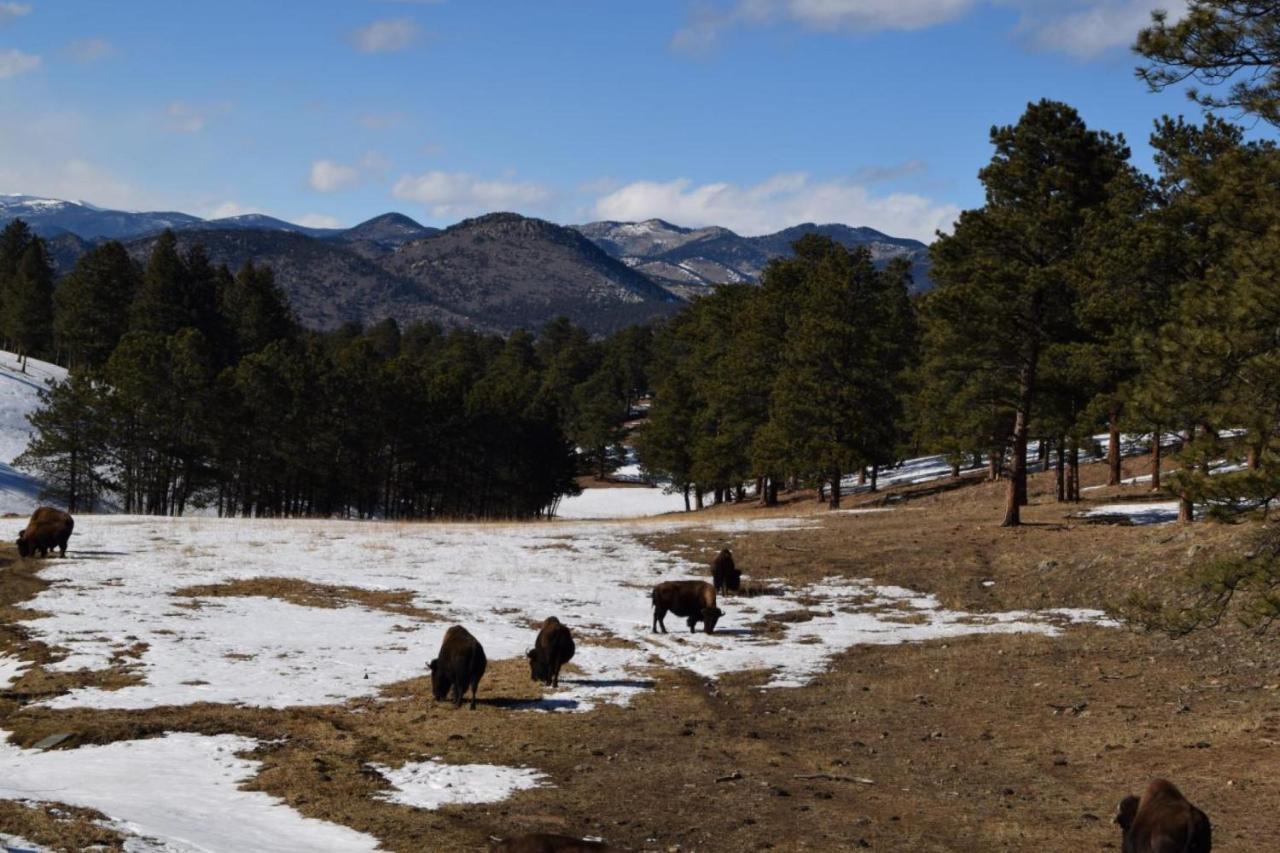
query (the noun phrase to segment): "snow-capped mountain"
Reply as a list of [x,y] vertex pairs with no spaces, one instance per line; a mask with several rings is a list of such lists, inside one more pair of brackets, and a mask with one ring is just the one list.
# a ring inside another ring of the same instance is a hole
[[578,230],[610,254],[676,292],[687,296],[714,284],[757,281],[766,264],[773,258],[789,255],[793,243],[806,234],[815,233],[827,236],[847,247],[868,247],[878,265],[897,257],[906,257],[912,261],[916,291],[929,289],[927,245],[915,240],[892,237],[870,228],[833,224],[802,224],[768,235],[745,238],[723,227],[684,228],[657,218],[641,222],[605,221],[576,226]]
[[69,233],[88,239],[125,239],[170,228],[175,230],[198,226],[204,221],[197,217],[177,212],[131,212],[105,209],[80,201],[69,201],[16,194],[0,194],[0,226],[16,218],[22,218],[38,235],[49,237]]

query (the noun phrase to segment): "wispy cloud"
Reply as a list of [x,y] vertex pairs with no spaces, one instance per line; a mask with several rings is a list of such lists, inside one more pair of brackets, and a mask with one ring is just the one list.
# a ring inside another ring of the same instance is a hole
[[328,193],[349,189],[357,185],[360,179],[360,171],[354,167],[341,164],[332,160],[322,159],[313,162],[309,174],[309,186],[316,191]]
[[192,104],[191,101],[170,101],[165,110],[165,127],[175,133],[199,133],[209,126],[210,117],[230,112],[231,104]]
[[67,45],[66,52],[73,60],[82,63],[92,63],[106,58],[114,54],[114,48],[111,43],[101,38],[87,38],[74,41]]
[[296,220],[296,224],[306,227],[313,228],[327,228],[334,229],[342,227],[342,222],[337,217],[316,213],[309,213]]
[[18,18],[26,16],[33,10],[30,4],[14,2],[0,2],[0,27]]
[[365,53],[386,53],[404,50],[416,41],[421,31],[420,27],[412,20],[406,18],[377,20],[350,33],[349,40],[356,49]]
[[1033,48],[1067,53],[1078,58],[1089,59],[1111,49],[1129,46],[1155,9],[1166,9],[1175,20],[1185,13],[1188,0],[732,0],[728,2],[709,2],[695,8],[689,19],[671,38],[670,48],[688,54],[702,54],[715,47],[725,32],[735,28],[791,25],[808,31],[863,33],[918,30],[955,21],[981,7],[1002,7],[1015,9],[1020,17],[1015,29]]
[[398,199],[417,202],[426,205],[434,218],[448,218],[501,210],[528,210],[552,199],[553,193],[549,187],[535,182],[511,180],[487,180],[465,173],[452,173],[441,171],[430,171],[419,175],[404,175],[393,184],[392,193]]
[[956,206],[909,193],[874,194],[864,185],[850,179],[814,180],[804,172],[780,173],[752,186],[725,182],[696,185],[686,178],[663,182],[638,181],[619,188],[595,201],[594,214],[599,219],[634,221],[658,218],[688,226],[722,225],[745,235],[767,234],[803,222],[834,223],[871,226],[886,233],[931,241],[936,231],[949,231],[960,212]]
[[43,62],[39,56],[26,53],[16,49],[0,50],[0,80],[19,76],[38,69]]

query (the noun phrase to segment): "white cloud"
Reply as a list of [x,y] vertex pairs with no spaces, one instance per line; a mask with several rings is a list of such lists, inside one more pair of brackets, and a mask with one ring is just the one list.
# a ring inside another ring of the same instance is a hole
[[1029,44],[1039,49],[1056,51],[1087,59],[1112,49],[1131,45],[1138,31],[1149,22],[1154,9],[1166,9],[1174,20],[1184,15],[1188,0],[735,0],[727,5],[705,5],[698,8],[689,21],[672,36],[670,47],[686,53],[703,53],[714,46],[723,32],[736,27],[789,24],[816,31],[866,33],[888,30],[916,30],[948,23],[984,6],[1011,7],[1021,14],[1016,30],[1029,37]]
[[310,228],[325,228],[334,229],[342,227],[342,223],[338,218],[327,215],[315,213],[309,213],[296,220],[296,224]]
[[38,69],[41,64],[41,57],[15,49],[0,50],[0,79],[12,78]]
[[352,188],[360,181],[360,174],[358,169],[329,160],[317,160],[312,163],[309,179],[309,184],[312,189],[321,192],[334,192]]
[[193,134],[201,132],[206,126],[208,118],[204,111],[182,101],[172,101],[166,109],[169,130],[176,132]]
[[420,28],[412,20],[401,18],[377,20],[364,27],[357,29],[350,34],[350,41],[357,50],[366,53],[383,53],[400,51],[411,45],[420,34]]
[[32,8],[30,4],[14,2],[0,2],[0,27],[19,17],[27,16],[30,13]]
[[427,205],[433,217],[446,218],[503,210],[529,209],[549,200],[553,194],[549,188],[537,183],[512,180],[486,180],[464,173],[449,173],[441,171],[430,171],[419,175],[405,175],[398,179],[392,189],[393,195],[399,199],[418,202]]
[[1091,59],[1109,50],[1130,47],[1139,31],[1150,23],[1152,12],[1158,9],[1168,11],[1171,22],[1179,19],[1186,14],[1186,0],[1094,0],[1085,8],[1060,9],[1057,14],[1043,8],[1031,7],[1024,14],[1019,29],[1028,34],[1032,43],[1038,48],[1065,53],[1079,59]]
[[66,52],[74,60],[81,63],[91,63],[108,57],[114,53],[114,48],[112,44],[102,38],[87,38],[71,42],[67,47]]
[[779,173],[760,183],[748,187],[725,182],[696,185],[684,178],[666,182],[638,181],[622,187],[598,199],[594,211],[597,219],[632,221],[659,218],[687,226],[721,225],[746,235],[767,234],[804,222],[866,225],[892,235],[931,241],[938,230],[949,231],[959,213],[958,207],[910,193],[873,194],[863,185],[848,179],[812,180],[806,173]]
[[252,206],[246,206],[234,201],[224,201],[219,203],[197,205],[195,209],[197,215],[207,219],[221,219],[253,214],[260,214],[265,213],[260,208]]
[[873,32],[883,30],[913,30],[932,26],[959,18],[973,8],[980,0],[738,0],[727,7],[705,6],[699,9],[689,23],[676,32],[671,41],[671,47],[686,52],[701,52],[713,46],[723,30],[736,26],[789,22],[811,30],[832,31]]

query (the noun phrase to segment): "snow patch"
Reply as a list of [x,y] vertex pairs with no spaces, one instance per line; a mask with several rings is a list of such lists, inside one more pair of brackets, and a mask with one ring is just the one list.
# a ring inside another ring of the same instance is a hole
[[14,657],[7,655],[0,655],[0,688],[6,687],[15,681],[25,670],[27,666],[26,662]]
[[158,738],[43,752],[0,743],[0,798],[27,801],[53,801],[99,810],[110,817],[110,827],[132,837],[129,849],[186,853],[267,850],[283,853],[310,853],[317,850],[353,852],[378,850],[377,839],[342,826],[304,817],[265,793],[240,790],[239,786],[257,773],[261,763],[236,756],[257,746],[255,740],[231,735],[210,736],[171,732]]
[[378,764],[369,765],[392,785],[395,790],[378,794],[379,799],[426,810],[436,810],[445,805],[489,803],[501,801],[520,791],[548,785],[547,775],[532,769],[479,764],[463,765],[449,765],[433,759],[425,762],[410,763],[394,770]]
[[1177,521],[1179,505],[1177,501],[1166,502],[1108,504],[1097,506],[1082,514],[1086,517],[1126,517],[1133,525],[1147,525],[1172,523]]

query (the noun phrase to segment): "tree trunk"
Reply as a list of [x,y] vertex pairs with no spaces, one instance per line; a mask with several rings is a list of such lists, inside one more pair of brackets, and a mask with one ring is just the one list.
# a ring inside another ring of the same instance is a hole
[[1061,503],[1066,501],[1066,479],[1065,475],[1066,447],[1066,442],[1065,437],[1059,437],[1057,444],[1055,488],[1057,502]]
[[952,461],[950,465],[950,475],[951,479],[955,480],[960,478],[960,463],[956,461]]
[[756,477],[756,489],[757,501],[764,506],[766,502],[766,497],[765,486],[766,478],[762,477]]
[[988,471],[987,482],[995,482],[1000,479],[1002,468],[1002,456],[992,451],[988,457]]
[[835,510],[840,508],[841,500],[841,475],[839,471],[833,471],[831,477],[831,489],[829,505],[829,509]]
[[767,506],[777,506],[778,502],[778,484],[776,478],[770,477],[767,483]]
[[1247,457],[1246,462],[1248,470],[1257,470],[1260,468],[1261,446],[1257,442],[1249,446],[1247,450]]
[[826,502],[826,487],[827,485],[825,481],[820,481],[817,490],[817,502],[820,504]]
[[691,512],[690,499],[690,488],[687,484],[683,490],[683,494],[685,510],[687,512]]
[[870,480],[870,491],[875,493],[878,489],[878,465],[873,465],[871,469]]
[[1161,436],[1161,426],[1156,426],[1153,431],[1153,436],[1151,450],[1151,491],[1161,491],[1161,467],[1162,459]]
[[867,472],[865,467],[859,469],[858,486],[866,485],[867,481]]
[[1030,414],[1031,392],[1031,372],[1028,366],[1022,372],[1020,394],[1020,404],[1016,413],[1013,433],[1012,468],[1008,487],[1005,514],[1000,526],[1007,527],[1021,525],[1020,510],[1025,503],[1026,493],[1027,436]]
[[1066,478],[1066,500],[1076,503],[1080,502],[1080,438],[1072,438],[1071,443],[1071,452],[1068,460],[1069,464],[1068,478]]
[[746,496],[745,484],[739,483],[736,487],[734,499],[736,503],[744,503]]
[[700,485],[696,485],[694,490],[695,500],[695,509],[701,511],[704,507],[704,494]]
[[1114,409],[1109,413],[1109,442],[1107,458],[1109,469],[1108,486],[1120,486],[1122,477],[1121,463],[1120,432],[1118,422],[1119,412]]
[[1179,505],[1178,524],[1188,524],[1192,522],[1194,518],[1194,507],[1192,502],[1186,492],[1182,492],[1179,497]]

